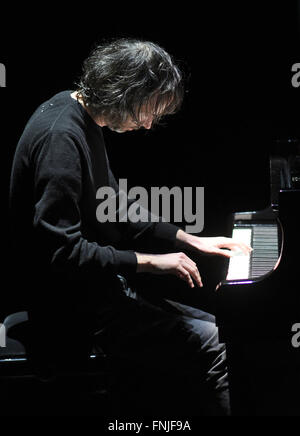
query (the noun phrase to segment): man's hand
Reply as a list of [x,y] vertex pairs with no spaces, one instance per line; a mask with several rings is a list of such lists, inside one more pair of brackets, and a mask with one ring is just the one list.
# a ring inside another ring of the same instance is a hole
[[[200,274],[197,267],[196,263],[185,254],[181,252],[177,253],[163,254],[146,254],[136,253],[137,259],[137,272],[148,272],[156,274],[172,274],[184,280],[193,288],[194,286],[193,279],[199,287],[203,286]],[[199,237],[188,234],[179,229],[176,236],[177,242],[177,246],[182,249],[191,250],[196,252],[229,257],[233,256],[237,252],[243,252],[247,254],[252,251],[251,247],[243,243],[236,241],[231,238],[221,237]]]
[[224,256],[229,258],[238,252],[242,252],[248,255],[252,250],[252,248],[246,244],[237,241],[231,238],[223,237],[199,237],[194,235],[188,234],[181,230],[177,232],[176,238],[178,247],[182,249],[186,249],[198,252],[199,253],[205,253],[207,254]]
[[188,283],[190,287],[194,287],[193,279],[198,286],[201,287],[203,286],[199,272],[196,263],[186,255],[183,253],[157,254],[146,254],[136,253],[137,259],[137,272],[148,272],[156,274],[172,274],[182,279]]

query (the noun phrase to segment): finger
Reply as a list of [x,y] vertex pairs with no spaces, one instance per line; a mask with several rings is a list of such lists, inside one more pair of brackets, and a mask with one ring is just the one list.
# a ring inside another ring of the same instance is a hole
[[214,254],[219,254],[227,257],[231,257],[239,253],[244,253],[242,254],[249,255],[253,249],[253,248],[248,245],[241,242],[231,242],[226,244],[220,244],[218,248],[217,246],[214,250]]
[[189,257],[184,253],[180,253],[181,257],[180,261],[181,263],[184,267],[194,279],[196,282],[198,286],[202,287],[203,285],[201,279],[200,274],[198,270],[196,262],[195,262]]
[[195,281],[199,287],[203,287],[203,286],[200,274],[196,265],[197,264],[192,265],[186,262],[182,264],[184,266],[186,270],[187,269],[189,273]]
[[192,266],[196,266],[196,262],[195,262],[189,257],[184,253],[182,253],[182,259],[187,262]]
[[231,250],[238,251],[242,251],[246,254],[248,254],[252,251],[253,251],[252,247],[242,242],[234,241],[230,241],[232,242],[225,243],[220,245],[219,247],[227,248]]
[[253,250],[252,247],[242,242],[235,242],[233,248],[237,249],[238,250],[242,251],[246,254],[248,254]]
[[188,271],[182,266],[180,266],[179,268],[178,266],[177,274],[180,278],[187,282],[192,289],[194,286],[194,284]]
[[230,258],[235,255],[234,254],[232,251],[224,249],[215,248],[212,252],[212,254],[219,255],[225,257]]
[[188,273],[184,272],[178,271],[178,277],[185,281],[190,286],[188,287],[194,288],[194,284],[190,277]]
[[194,279],[198,282],[199,286],[203,286],[201,279],[201,278],[197,265],[198,264],[191,259],[187,255],[184,260],[185,261],[186,261],[189,266],[190,266],[189,271],[193,276],[195,275]]
[[253,251],[253,248],[249,245],[243,243],[242,246],[247,254]]

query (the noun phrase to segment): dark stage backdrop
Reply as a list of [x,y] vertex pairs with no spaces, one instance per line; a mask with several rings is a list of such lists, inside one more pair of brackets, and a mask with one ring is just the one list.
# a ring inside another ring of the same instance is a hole
[[[107,143],[112,165],[117,176],[128,178],[133,185],[194,185],[207,187],[207,202],[214,203],[214,194],[222,193],[223,202],[236,197],[238,207],[255,207],[266,179],[259,173],[272,139],[299,136],[299,90],[291,85],[291,66],[300,60],[299,46],[300,38],[299,10],[295,1],[271,3],[252,2],[229,6],[223,2],[210,2],[209,6],[186,8],[174,6],[168,10],[153,6],[139,10],[105,8],[94,6],[88,10],[71,10],[64,13],[46,6],[32,13],[24,11],[24,16],[16,19],[12,13],[3,14],[9,25],[1,27],[1,41],[0,62],[5,64],[7,73],[6,88],[1,89],[1,138],[7,181],[12,154],[26,121],[38,104],[60,90],[72,88],[81,70],[81,63],[96,42],[106,38],[121,36],[139,37],[152,40],[162,45],[179,61],[188,78],[186,99],[182,110],[179,114],[168,119],[165,127],[158,128],[153,132],[140,132],[121,135],[106,133]],[[246,191],[249,198],[241,194]]]
[[[59,91],[74,88],[74,83],[80,74],[82,61],[98,41],[118,37],[134,37],[151,40],[161,45],[177,59],[185,73],[187,84],[186,96],[181,112],[166,119],[165,125],[151,130],[119,134],[104,130],[111,165],[117,179],[127,177],[129,186],[142,186],[148,188],[152,186],[205,186],[205,218],[203,236],[225,234],[228,230],[227,221],[231,212],[262,209],[269,205],[269,154],[276,140],[300,139],[300,89],[292,86],[292,65],[300,62],[300,1],[283,1],[277,2],[248,1],[232,2],[151,2],[122,4],[113,2],[111,7],[94,2],[73,3],[72,7],[45,3],[33,7],[16,5],[13,11],[1,5],[0,48],[0,62],[6,67],[6,87],[0,88],[1,196],[1,250],[4,254],[2,262],[3,278],[10,269],[6,262],[8,217],[7,212],[9,177],[14,151],[27,120],[39,104]],[[199,270],[205,280],[214,284],[219,278],[218,259]],[[6,302],[7,292],[1,294],[2,312]]]
[[114,37],[138,37],[159,43],[177,59],[185,73],[187,84],[186,98],[181,112],[166,119],[166,123],[152,132],[133,132],[120,135],[105,130],[108,152],[116,178],[127,178],[129,186],[205,186],[205,221],[203,235],[223,234],[227,231],[226,218],[230,212],[240,210],[256,210],[266,207],[269,202],[268,156],[275,139],[300,138],[299,105],[300,89],[292,86],[292,65],[300,61],[300,36],[299,1],[283,2],[241,2],[230,5],[224,2],[212,2],[188,7],[151,4],[140,9],[127,6],[107,7],[93,5],[88,8],[63,11],[46,4],[33,12],[26,10],[17,18],[13,12],[4,12],[3,17],[9,24],[1,28],[0,62],[6,66],[6,87],[0,89],[2,162],[1,180],[4,230],[7,223],[7,190],[12,157],[19,137],[29,116],[41,102],[61,90],[74,88],[74,83],[80,74],[82,62],[97,41]]
[[120,135],[106,131],[105,135],[111,164],[117,178],[127,178],[129,186],[205,186],[205,222],[203,234],[225,233],[225,217],[233,210],[261,209],[269,203],[268,155],[275,139],[300,138],[299,105],[300,89],[292,86],[292,65],[300,61],[300,39],[299,6],[296,1],[271,3],[253,2],[230,5],[220,2],[186,8],[182,6],[160,7],[152,5],[141,11],[124,6],[120,9],[93,5],[87,10],[71,10],[63,12],[46,5],[32,14],[27,10],[17,18],[11,11],[3,15],[9,24],[1,29],[0,62],[6,66],[6,87],[0,89],[2,162],[1,181],[4,226],[7,219],[7,190],[12,157],[19,137],[29,116],[41,102],[61,90],[74,88],[74,83],[80,74],[82,62],[96,42],[106,38],[129,36],[152,40],[160,44],[175,57],[184,70],[187,81],[187,93],[181,112],[166,119],[166,123],[152,132],[133,132]]
[[161,8],[152,4],[139,10],[126,7],[105,7],[93,5],[86,9],[62,11],[46,5],[32,13],[27,10],[17,18],[11,11],[3,14],[8,23],[1,31],[0,62],[6,66],[6,88],[0,88],[2,164],[1,178],[3,235],[6,245],[7,199],[10,168],[16,144],[28,118],[38,105],[53,94],[65,89],[72,89],[81,71],[81,63],[96,43],[104,39],[128,36],[151,40],[161,45],[175,57],[185,73],[187,91],[182,110],[177,114],[166,119],[165,124],[150,132],[143,131],[120,134],[105,131],[108,152],[116,178],[128,178],[128,186],[169,186],[205,186],[205,218],[203,235],[226,234],[228,216],[232,211],[261,209],[269,205],[269,153],[276,139],[300,138],[299,105],[300,89],[292,86],[292,65],[300,61],[300,33],[299,2],[283,2],[242,2],[232,5],[222,2],[213,2],[185,8],[181,5]]

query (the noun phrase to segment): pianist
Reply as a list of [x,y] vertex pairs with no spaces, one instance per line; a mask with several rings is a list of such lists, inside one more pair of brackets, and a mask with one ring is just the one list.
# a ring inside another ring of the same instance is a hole
[[[46,360],[53,360],[57,350],[75,355],[82,344],[98,346],[109,355],[128,362],[131,369],[144,368],[145,376],[152,374],[155,368],[170,374],[176,372],[175,386],[180,386],[181,376],[187,391],[185,397],[176,399],[176,405],[191,403],[194,407],[193,413],[211,415],[229,415],[227,374],[224,345],[219,344],[213,316],[184,307],[184,315],[179,304],[174,311],[151,304],[125,286],[120,277],[130,278],[142,272],[153,274],[172,274],[185,281],[190,287],[203,285],[195,262],[183,252],[188,249],[228,257],[235,248],[248,251],[248,247],[227,238],[203,238],[187,234],[177,227],[165,222],[111,223],[99,223],[96,218],[95,192],[102,186],[112,186],[118,191],[107,157],[103,136],[105,126],[120,133],[141,128],[150,129],[161,116],[178,111],[182,100],[183,86],[181,73],[169,55],[160,47],[150,42],[123,39],[98,45],[84,64],[83,73],[76,90],[60,92],[41,105],[29,120],[17,146],[12,169],[10,191],[11,233],[15,271],[22,281],[22,297],[27,303],[35,334],[35,352]],[[156,250],[157,254],[149,254],[146,247]]]

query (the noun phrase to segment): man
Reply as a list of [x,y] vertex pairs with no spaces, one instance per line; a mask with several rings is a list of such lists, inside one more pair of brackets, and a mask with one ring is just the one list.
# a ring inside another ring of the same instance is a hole
[[228,391],[224,347],[218,343],[217,331],[212,318],[204,320],[185,313],[166,311],[147,302],[121,284],[120,275],[128,279],[141,272],[153,274],[172,274],[187,282],[191,287],[203,285],[196,263],[182,251],[187,250],[230,257],[232,250],[240,249],[246,252],[251,249],[228,238],[202,238],[188,234],[177,227],[165,222],[126,222],[120,221],[100,223],[96,218],[96,192],[99,187],[110,186],[118,193],[118,187],[109,166],[102,131],[105,126],[120,133],[141,128],[149,129],[162,116],[173,113],[179,109],[183,95],[182,75],[172,59],[162,48],[150,42],[127,39],[120,39],[97,47],[84,63],[83,73],[77,90],[61,92],[42,104],[31,117],[20,139],[13,162],[10,191],[10,204],[14,260],[18,273],[31,286],[19,293],[27,305],[36,336],[34,352],[46,360],[53,360],[55,353],[78,352],[79,345],[97,344],[109,355],[130,363],[131,368],[147,366],[149,371],[156,369],[189,375],[198,392],[197,413],[212,414],[229,414]]

